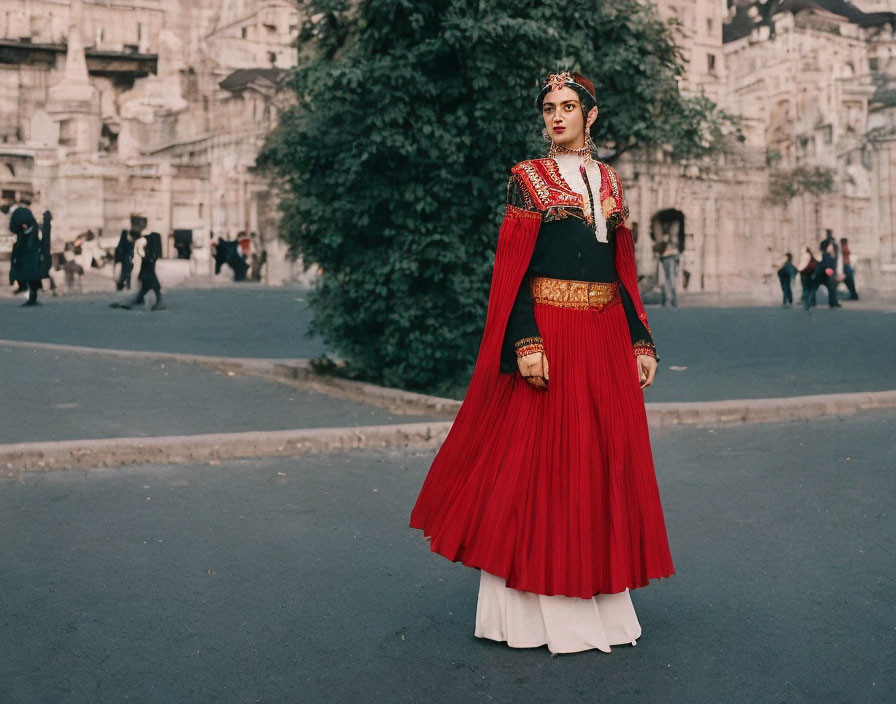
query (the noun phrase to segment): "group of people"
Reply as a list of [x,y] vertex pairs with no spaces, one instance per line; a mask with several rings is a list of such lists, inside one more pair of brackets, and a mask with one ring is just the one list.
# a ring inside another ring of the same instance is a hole
[[234,281],[260,281],[262,277],[262,269],[267,261],[267,253],[258,241],[258,236],[254,232],[250,234],[241,231],[233,241],[220,236],[212,245],[213,258],[215,262],[215,275],[219,274],[223,266],[226,265],[233,271]]
[[[42,223],[38,224],[31,210],[22,204],[11,209],[9,229],[16,237],[11,253],[9,279],[10,285],[17,285],[19,292],[29,292],[25,307],[38,305],[38,292],[43,289],[42,280],[49,279],[51,289],[56,287],[50,274],[54,257],[51,253],[51,229],[52,215],[49,210],[44,212]],[[132,274],[135,267],[135,259],[139,260],[139,274],[140,290],[132,303],[113,303],[112,307],[127,308],[142,304],[148,292],[153,291],[156,297],[151,310],[160,310],[165,308],[161,295],[161,285],[155,271],[156,262],[162,255],[161,236],[156,231],[142,236],[139,231],[124,230],[114,254],[114,261],[121,265],[116,284],[117,290],[130,289]],[[61,268],[66,272],[66,281],[73,279],[79,268],[82,274],[84,270],[70,257],[64,256],[73,250],[68,246],[63,254]]]
[[804,310],[809,310],[816,306],[816,299],[819,288],[824,288],[827,293],[828,304],[830,308],[840,307],[838,289],[840,282],[846,285],[849,300],[859,300],[855,284],[855,271],[847,238],[841,238],[838,243],[829,229],[826,238],[820,242],[817,253],[807,246],[801,254],[799,261],[794,265],[792,253],[788,252],[784,263],[777,271],[783,298],[782,305],[786,307],[793,304],[792,282],[799,274],[801,286],[801,300]]

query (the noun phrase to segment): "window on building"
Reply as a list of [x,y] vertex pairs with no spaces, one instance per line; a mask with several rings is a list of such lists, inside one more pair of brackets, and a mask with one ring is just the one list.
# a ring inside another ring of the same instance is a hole
[[241,38],[243,39],[247,39],[248,35],[248,27],[242,27],[241,30]]
[[267,23],[262,24],[266,30],[270,33],[276,33],[277,29],[276,25]]
[[869,61],[869,69],[872,71],[878,71],[879,69],[879,59],[877,58],[870,58]]
[[59,145],[64,146],[71,146],[75,145],[77,140],[76,125],[74,120],[69,119],[60,121]]
[[143,24],[138,22],[137,25],[137,39],[138,43],[142,41],[143,37]]
[[716,56],[713,54],[707,54],[707,69],[710,74],[716,74]]
[[714,23],[712,18],[707,18],[706,23],[707,30],[707,34],[712,35],[714,30]]
[[98,47],[102,44],[104,37],[104,30],[102,26],[97,26],[95,30],[95,46]]

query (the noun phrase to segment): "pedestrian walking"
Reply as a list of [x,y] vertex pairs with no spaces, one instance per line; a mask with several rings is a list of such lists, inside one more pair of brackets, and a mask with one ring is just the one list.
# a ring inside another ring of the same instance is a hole
[[130,290],[131,284],[132,273],[134,266],[135,234],[128,230],[122,230],[118,244],[114,253],[114,263],[120,265],[119,275],[116,281],[116,289],[120,291],[124,289]]
[[785,262],[777,271],[779,282],[782,290],[783,300],[782,305],[785,307],[793,305],[792,282],[797,273],[797,269],[793,263],[793,256],[791,252],[787,252],[785,256]]
[[136,240],[135,246],[135,258],[140,259],[140,266],[138,277],[140,284],[140,289],[135,299],[130,303],[112,303],[109,307],[129,309],[136,305],[143,305],[147,294],[151,291],[155,294],[155,301],[150,310],[162,310],[166,308],[162,300],[160,283],[155,270],[156,262],[162,255],[162,243],[160,233],[152,232]]
[[818,261],[811,249],[808,246],[804,248],[797,266],[800,277],[802,294],[801,298],[804,310],[808,311],[816,305],[816,294],[818,286],[815,275],[818,264]]
[[39,226],[31,210],[24,206],[19,206],[11,213],[9,229],[16,237],[11,254],[9,278],[9,284],[18,284],[19,291],[27,288],[29,296],[24,306],[33,306],[38,304],[38,291],[42,289],[41,279],[48,278],[51,264],[50,249],[52,215],[48,209],[43,216],[43,226]]
[[81,264],[78,263],[76,256],[74,243],[68,241],[65,245],[62,255],[63,262],[62,267],[64,273],[67,293],[72,293],[77,286],[78,292],[83,292],[83,283],[82,279],[85,272]]
[[847,238],[840,238],[840,249],[844,278],[844,282],[849,292],[849,300],[858,300],[859,296],[857,293],[855,283],[855,270],[852,259],[849,243]]
[[642,389],[652,384],[657,366],[655,347],[638,290],[631,231],[625,226],[626,208],[619,176],[612,168],[595,160],[589,132],[598,112],[592,83],[581,75],[552,74],[536,99],[551,145],[548,158],[525,161],[512,167],[505,215],[498,238],[485,329],[473,377],[459,413],[428,474],[411,516],[410,526],[422,530],[433,551],[481,571],[475,635],[521,647],[547,646],[552,653],[572,652],[635,642],[642,632],[628,591],[674,573],[648,435]]

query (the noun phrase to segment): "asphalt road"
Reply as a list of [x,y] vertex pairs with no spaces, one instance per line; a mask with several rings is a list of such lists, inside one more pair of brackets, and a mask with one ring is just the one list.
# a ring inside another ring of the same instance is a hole
[[21,299],[0,299],[0,338],[104,348],[254,358],[313,358],[325,352],[321,340],[305,335],[312,316],[307,305],[307,290],[296,287],[269,288],[248,284],[244,287],[228,287],[164,292],[167,310],[149,313],[141,309],[119,310],[109,308],[109,303],[133,299],[133,293],[87,294],[83,296],[40,297],[41,305],[35,308],[21,308]]
[[0,480],[0,701],[15,704],[137,702],[244,703],[343,702],[619,702],[758,703],[886,701],[896,686],[896,613],[893,608],[896,475],[892,449],[896,414],[878,414],[824,422],[660,431],[653,438],[676,575],[632,593],[644,633],[639,645],[551,658],[546,649],[516,650],[472,637],[478,573],[429,553],[419,534],[405,525],[433,452],[365,452],[187,467],[153,467],[27,475],[23,481]]
[[[807,315],[801,309],[761,308],[648,308],[648,313],[661,358],[658,379],[645,397],[648,402],[693,401],[779,397],[861,391],[892,390],[896,385],[896,358],[889,343],[896,338],[896,307],[871,310],[847,301],[838,311],[820,308]],[[37,309],[21,309],[19,300],[0,299],[0,338],[94,347],[256,358],[312,358],[327,351],[322,341],[306,334],[311,318],[305,289],[293,288],[228,287],[219,289],[173,290],[167,298],[169,310],[153,313],[109,309],[108,302],[122,298],[116,293],[44,299],[46,303]]]
[[188,435],[403,423],[430,419],[424,416],[395,415],[377,407],[298,389],[251,375],[221,372],[193,364],[95,357],[86,354],[3,346],[0,342],[0,392],[4,407],[0,429],[0,444],[101,438]]

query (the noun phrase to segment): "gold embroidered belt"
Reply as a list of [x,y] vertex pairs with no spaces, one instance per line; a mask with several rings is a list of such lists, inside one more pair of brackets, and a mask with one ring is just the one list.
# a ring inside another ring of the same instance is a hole
[[601,311],[621,301],[618,283],[591,282],[557,279],[545,277],[531,277],[530,282],[530,289],[534,302],[561,307],[586,310],[593,309]]

